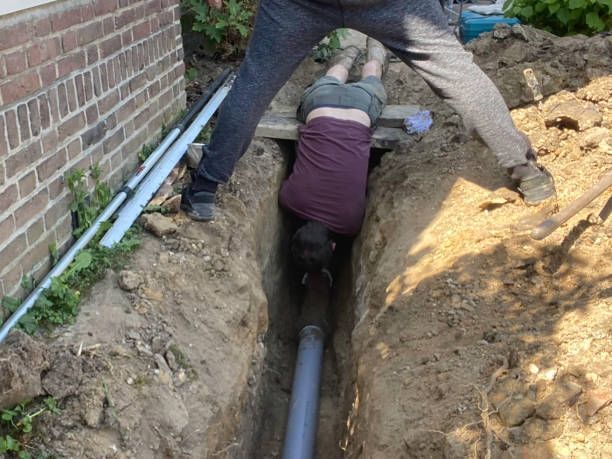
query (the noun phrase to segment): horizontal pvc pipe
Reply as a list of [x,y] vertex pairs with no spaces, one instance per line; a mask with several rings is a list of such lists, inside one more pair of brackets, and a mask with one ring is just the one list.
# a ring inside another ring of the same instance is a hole
[[[139,167],[126,183],[92,224],[60,259],[56,265],[51,269],[38,285],[0,328],[0,344],[4,341],[10,331],[19,321],[34,305],[44,290],[50,287],[52,279],[60,275],[67,269],[78,253],[94,238],[102,224],[111,218],[147,174],[155,165],[159,159],[168,149],[196,114],[196,110],[192,108]],[[201,110],[204,105],[210,98],[212,94],[227,78],[230,73],[228,68],[212,84],[210,89],[193,105]]]
[[282,459],[311,459],[314,455],[318,422],[319,395],[324,345],[324,332],[317,326],[310,325],[303,328],[299,333],[300,338],[287,424]]
[[187,151],[188,147],[197,137],[224,100],[231,87],[234,78],[230,77],[217,91],[189,127],[171,147],[164,156],[147,176],[133,196],[118,213],[113,226],[109,229],[100,242],[102,246],[110,247],[119,242],[141,213],[160,187],[165,179]]

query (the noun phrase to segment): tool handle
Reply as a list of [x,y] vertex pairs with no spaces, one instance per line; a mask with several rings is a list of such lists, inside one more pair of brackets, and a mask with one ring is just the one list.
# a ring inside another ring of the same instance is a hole
[[563,209],[558,213],[548,218],[534,228],[530,237],[536,240],[541,240],[549,235],[569,219],[585,207],[592,201],[601,194],[609,187],[612,186],[612,170],[608,170],[601,179],[581,196]]

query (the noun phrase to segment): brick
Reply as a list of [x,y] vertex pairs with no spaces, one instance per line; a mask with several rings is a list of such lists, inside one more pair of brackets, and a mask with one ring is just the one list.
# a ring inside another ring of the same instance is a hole
[[83,76],[85,93],[85,97],[86,101],[87,101],[91,100],[94,96],[93,87],[92,76],[91,72],[87,71]]
[[130,94],[130,92],[129,83],[124,83],[119,87],[120,95],[121,100],[124,100],[128,98]]
[[100,79],[101,83],[102,93],[108,91],[109,87],[108,82],[108,78],[107,67],[105,63],[104,63],[99,66],[100,73]]
[[116,132],[107,138],[103,143],[104,154],[107,154],[113,151],[119,147],[125,138],[123,128],[119,128]]
[[39,69],[40,79],[41,77],[42,86],[49,86],[57,80],[57,71],[55,63],[51,63],[43,66]]
[[117,117],[115,113],[113,113],[107,117],[104,121],[106,128],[107,131],[111,131],[115,129],[116,126],[117,128]]
[[4,211],[12,206],[13,204],[17,202],[18,198],[18,190],[17,185],[13,184],[4,190],[0,192],[0,208]]
[[32,29],[36,37],[43,37],[49,35],[51,32],[51,23],[50,18],[46,17],[33,22]]
[[64,33],[61,38],[62,44],[62,48],[65,53],[69,52],[77,48],[78,44],[78,40],[77,35],[75,31],[70,30]]
[[45,225],[48,230],[56,226],[57,222],[66,216],[70,214],[70,209],[71,197],[68,193],[60,199],[51,206],[46,212],[44,216]]
[[94,5],[95,15],[99,16],[110,13],[116,10],[118,4],[117,0],[95,0]]
[[161,12],[162,9],[161,0],[149,0],[146,5],[145,8],[145,14],[148,16],[154,15],[157,13]]
[[134,22],[135,18],[135,8],[131,8],[126,10],[125,10],[115,16],[115,25],[116,29],[120,29]]
[[9,110],[5,112],[7,133],[7,137],[10,149],[14,149],[20,144],[19,137],[18,126],[17,121],[16,110]]
[[159,94],[161,90],[161,86],[159,82],[160,81],[154,81],[147,89],[149,98],[153,98]]
[[0,27],[0,50],[8,49],[23,44],[30,40],[30,34],[26,27],[24,27],[24,24],[19,24],[9,27]]
[[49,197],[48,190],[45,188],[40,191],[14,211],[16,226],[19,227],[30,221],[44,210],[49,201]]
[[114,71],[114,67],[110,61],[106,63],[106,74],[108,78],[108,82],[109,88],[113,88],[115,86],[116,82]]
[[85,117],[83,113],[79,113],[66,121],[58,127],[58,131],[59,141],[62,142],[70,137],[75,134],[85,126]]
[[101,42],[99,46],[100,54],[101,58],[105,58],[111,55],[117,51],[121,48],[121,35],[118,34]]
[[165,11],[160,14],[159,19],[159,23],[160,27],[164,27],[172,23],[173,21],[173,15],[172,11]]
[[89,4],[90,5],[84,5],[81,9],[81,14],[84,22],[94,19],[95,15],[95,12],[93,6]]
[[20,198],[22,200],[28,196],[36,187],[37,182],[36,181],[36,175],[33,171],[22,177],[18,182],[18,186]]
[[42,142],[42,152],[50,152],[56,150],[58,143],[58,135],[56,130],[51,130],[43,135],[41,140]]
[[60,120],[58,96],[58,92],[57,88],[50,88],[47,93],[49,100],[49,107],[52,119],[54,123],[58,123]]
[[[34,142],[26,147],[22,148],[7,158],[6,163],[6,168],[7,178],[10,178],[27,169],[36,161],[41,157],[41,152],[42,152],[40,139],[39,141]],[[0,208],[4,208],[1,204]]]
[[101,84],[100,71],[98,67],[94,67],[92,70],[93,89],[95,97],[100,97],[102,93],[102,88]]
[[87,61],[87,65],[89,66],[98,61],[99,57],[98,48],[96,44],[89,46],[86,51]]
[[113,17],[109,17],[104,19],[102,23],[103,25],[103,31],[104,35],[109,35],[115,31],[115,21]]
[[60,40],[57,38],[52,38],[38,43],[28,48],[27,52],[28,60],[28,66],[33,67],[39,65],[44,62],[54,58],[60,54],[61,49]]
[[83,77],[83,76],[79,74],[75,76],[74,81],[74,85],[75,87],[77,100],[79,107],[82,107],[85,103],[86,102],[85,97],[85,91]]
[[148,37],[150,33],[150,25],[148,21],[146,21],[134,26],[132,29],[132,34],[134,41],[138,41]]
[[149,21],[151,33],[156,33],[160,31],[160,21],[159,17],[155,16],[149,20]]
[[90,23],[81,28],[77,30],[77,40],[79,46],[83,46],[88,44],[102,37],[103,35],[103,25],[102,21],[95,21],[97,22]]
[[18,121],[19,125],[20,135],[20,139],[22,143],[26,141],[30,138],[31,133],[30,132],[30,123],[26,104],[20,104],[17,108]]
[[69,111],[74,112],[77,108],[77,102],[76,91],[75,87],[74,80],[70,79],[65,82],[67,98]]
[[127,29],[129,30],[124,31],[121,35],[123,46],[126,47],[132,43],[133,41],[133,37],[131,29]]
[[58,103],[59,113],[61,117],[65,117],[69,112],[68,103],[68,99],[66,87],[64,83],[59,84],[57,89],[58,93]]
[[92,128],[88,130],[81,136],[81,140],[83,145],[83,149],[86,149],[93,145],[97,143],[104,138],[106,131],[106,122],[102,121]]
[[8,240],[10,236],[14,233],[15,229],[14,218],[12,214],[10,214],[0,219],[0,244],[1,244]]
[[53,153],[38,166],[36,170],[39,182],[43,182],[52,176],[63,167],[66,163],[67,159],[67,155],[65,149],[62,149]]
[[146,83],[146,76],[144,73],[140,73],[131,79],[129,82],[130,89],[132,93],[133,93],[137,92],[140,88],[144,87]]
[[29,246],[31,246],[43,235],[45,226],[44,223],[44,216],[39,217],[34,223],[29,226],[26,231],[26,238]]
[[[0,158],[5,157],[8,153],[9,148],[7,140],[7,136],[5,133],[5,120],[4,115],[0,114]],[[2,184],[3,174],[0,177],[0,185]]]
[[135,7],[135,21],[137,21],[143,19],[145,16],[145,10],[144,5],[137,5],[139,6]]
[[[8,260],[7,264],[21,257],[26,250],[27,246],[26,237],[23,233],[11,240],[0,252],[0,260],[4,261],[5,264]],[[6,274],[3,273],[3,277],[6,281]]]
[[10,268],[4,270],[0,276],[2,280],[4,290],[9,294],[13,296],[21,296],[19,292],[20,290],[20,285],[22,278],[22,270],[21,265],[17,263]]
[[40,118],[40,125],[42,130],[49,128],[51,124],[51,115],[48,96],[47,94],[43,94],[38,97],[38,107]]
[[32,136],[35,137],[40,134],[41,124],[40,115],[38,105],[38,99],[31,99],[27,104],[28,108],[29,116],[30,127]]
[[72,160],[82,153],[83,150],[81,146],[81,142],[80,138],[76,138],[67,145],[66,150],[69,160]]
[[94,123],[98,120],[99,117],[97,105],[93,105],[89,107],[85,110],[87,124],[90,125]]
[[51,24],[52,28],[55,32],[67,29],[82,22],[81,8],[76,7],[70,10],[60,12],[55,14],[51,16]]
[[66,188],[63,177],[58,177],[51,182],[48,186],[49,196],[52,201],[56,199],[61,193],[65,192]]
[[36,267],[41,263],[48,263],[49,253],[49,246],[54,240],[54,234],[46,234],[38,241],[33,241],[34,243],[29,246],[27,252],[20,261],[22,268],[25,273],[29,273],[36,270]]
[[19,78],[8,82],[0,86],[0,92],[2,95],[5,106],[11,104],[38,90],[41,86],[39,77],[36,71],[31,71],[21,75]]
[[7,75],[14,75],[23,72],[27,67],[26,54],[21,50],[5,55],[4,59],[6,67],[6,71]]
[[86,59],[84,51],[81,51],[74,53],[63,58],[59,60],[57,65],[58,73],[58,78],[65,76],[74,71],[85,67]]

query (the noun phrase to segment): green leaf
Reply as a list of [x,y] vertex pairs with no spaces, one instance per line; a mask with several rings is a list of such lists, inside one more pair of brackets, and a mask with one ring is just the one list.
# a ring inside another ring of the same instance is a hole
[[569,11],[567,8],[563,7],[564,8],[561,8],[557,11],[556,16],[561,23],[565,25],[567,25],[567,24],[569,20]]
[[604,30],[605,28],[605,24],[603,21],[596,12],[589,12],[586,16],[586,22],[589,27],[594,30],[599,32]]
[[584,8],[586,4],[586,1],[584,0],[569,0],[569,9],[575,9]]
[[520,14],[524,17],[528,19],[533,16],[534,11],[532,6],[529,5],[521,9],[521,10]]

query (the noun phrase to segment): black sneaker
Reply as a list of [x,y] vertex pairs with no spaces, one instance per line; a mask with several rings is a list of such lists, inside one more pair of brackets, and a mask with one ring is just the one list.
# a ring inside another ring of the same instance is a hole
[[196,221],[210,221],[214,219],[215,207],[215,193],[205,191],[193,192],[190,184],[183,189],[181,199],[181,209],[192,219]]
[[556,197],[556,191],[553,177],[548,170],[533,161],[529,161],[528,164],[515,167],[511,176],[518,181],[517,188],[523,198],[526,205],[537,205],[551,198]]

